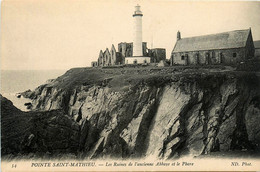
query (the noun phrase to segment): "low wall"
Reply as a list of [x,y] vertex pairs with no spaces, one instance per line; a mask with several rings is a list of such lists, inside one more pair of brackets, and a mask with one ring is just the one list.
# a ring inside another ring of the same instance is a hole
[[136,56],[138,57],[126,57],[125,60],[125,64],[139,64],[150,63],[150,57],[140,57]]

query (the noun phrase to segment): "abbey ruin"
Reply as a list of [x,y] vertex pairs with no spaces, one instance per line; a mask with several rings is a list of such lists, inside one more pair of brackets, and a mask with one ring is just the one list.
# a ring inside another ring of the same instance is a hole
[[118,50],[117,52],[113,44],[111,48],[111,49],[106,48],[104,52],[100,50],[99,56],[97,61],[92,62],[91,65],[92,67],[101,66],[110,66],[126,64],[139,64],[158,63],[162,60],[166,60],[166,50],[163,48],[155,48],[149,49],[147,48],[147,44],[146,42],[142,42],[142,17],[143,15],[140,9],[140,5],[136,5],[138,6],[135,6],[135,10],[133,15],[134,21],[134,35],[133,42],[130,43],[122,42],[118,44]]
[[[92,67],[103,66],[110,66],[126,64],[126,58],[131,57],[133,53],[133,43],[130,43],[122,42],[118,44],[118,51],[116,51],[115,47],[112,43],[111,49],[106,48],[104,52],[101,49],[98,58],[98,60],[94,62],[93,61],[91,65]],[[153,63],[158,63],[162,60],[166,60],[166,53],[165,49],[162,48],[158,48],[148,49],[145,42],[142,43],[143,49],[143,54],[151,59],[150,62]],[[143,63],[149,63],[144,61]]]

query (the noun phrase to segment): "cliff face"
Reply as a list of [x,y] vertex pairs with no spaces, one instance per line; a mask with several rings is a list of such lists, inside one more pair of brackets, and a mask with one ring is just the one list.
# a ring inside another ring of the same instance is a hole
[[[82,157],[97,158],[120,157],[124,158],[137,157],[147,157],[151,156],[165,159],[188,155],[196,156],[216,151],[245,150],[257,149],[260,142],[259,124],[260,120],[260,85],[259,78],[254,74],[232,73],[226,74],[222,73],[200,74],[179,74],[157,75],[152,72],[147,76],[133,76],[132,72],[123,72],[119,75],[103,75],[97,81],[92,83],[84,81],[80,83],[73,79],[74,71],[69,71],[63,76],[47,84],[41,86],[32,92],[22,94],[33,99],[33,109],[44,110],[63,109],[80,126],[78,144],[78,155]],[[103,74],[110,71],[99,71]],[[67,82],[71,78],[73,82]],[[77,75],[84,73],[78,72]]]
[[68,116],[60,110],[56,110],[45,112],[23,112],[13,106],[12,102],[1,96],[1,154],[3,159],[7,155],[11,155],[11,157],[15,157],[19,156],[23,157],[29,154],[33,157],[47,157],[54,154],[56,155],[61,154],[76,154],[78,146],[79,134],[79,125],[75,122]]

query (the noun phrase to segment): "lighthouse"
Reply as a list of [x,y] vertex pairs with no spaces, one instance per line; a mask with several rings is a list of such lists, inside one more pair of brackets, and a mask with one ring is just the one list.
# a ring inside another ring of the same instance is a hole
[[133,15],[134,21],[134,27],[133,31],[134,29],[133,36],[133,56],[143,56],[142,45],[142,17],[143,15],[140,9],[140,7],[138,4],[136,7],[135,5],[135,10]]
[[142,17],[143,15],[141,10],[140,9],[140,5],[136,5],[135,8],[135,10],[133,16],[134,21],[133,32],[133,56],[131,57],[126,57],[125,59],[125,63],[128,64],[137,64],[150,63],[150,57],[144,57],[143,54],[142,37]]

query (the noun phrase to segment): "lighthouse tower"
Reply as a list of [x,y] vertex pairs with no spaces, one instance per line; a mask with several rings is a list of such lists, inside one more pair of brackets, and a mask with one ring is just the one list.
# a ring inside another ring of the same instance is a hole
[[142,17],[143,15],[141,11],[140,12],[140,7],[138,4],[136,7],[135,5],[135,10],[133,15],[134,21],[134,30],[133,37],[134,35],[133,40],[133,56],[143,56],[142,45]]
[[135,5],[135,10],[133,16],[134,21],[133,38],[133,56],[131,57],[126,57],[125,59],[125,63],[128,64],[137,64],[150,63],[150,57],[144,57],[143,55],[142,38],[142,17],[143,15],[139,5],[137,5],[136,7]]

